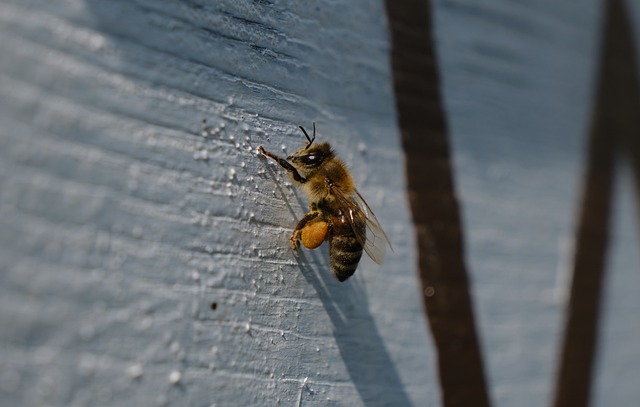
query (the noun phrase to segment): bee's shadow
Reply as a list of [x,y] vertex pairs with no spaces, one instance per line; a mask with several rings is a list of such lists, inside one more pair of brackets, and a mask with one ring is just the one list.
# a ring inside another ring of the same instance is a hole
[[[297,260],[306,281],[314,287],[334,327],[334,336],[342,358],[352,381],[355,385],[361,399],[366,406],[383,406],[390,405],[407,406],[411,404],[400,377],[379,333],[374,319],[370,312],[367,296],[362,285],[358,284],[359,280],[353,277],[342,284],[331,274],[326,243],[317,250],[312,251],[298,250]],[[266,166],[292,217],[297,218],[296,212],[288,199],[292,194],[302,209],[307,206],[296,191],[288,193],[282,188],[275,171],[271,166]]]
[[331,274],[326,248],[314,252],[299,250],[298,259],[302,274],[308,283],[314,287],[334,327],[334,336],[342,358],[350,376],[365,406],[391,405],[406,406],[411,404],[395,366],[378,331],[375,321],[370,312],[367,296],[362,285],[358,284],[359,280],[353,278],[341,283]]

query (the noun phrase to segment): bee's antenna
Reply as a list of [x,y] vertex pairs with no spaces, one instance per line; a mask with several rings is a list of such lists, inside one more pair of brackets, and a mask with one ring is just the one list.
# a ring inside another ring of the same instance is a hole
[[313,136],[310,138],[308,134],[305,129],[301,126],[298,127],[301,129],[308,141],[308,145],[304,148],[307,149],[311,146],[315,139],[316,135],[316,129],[315,122],[313,122]]

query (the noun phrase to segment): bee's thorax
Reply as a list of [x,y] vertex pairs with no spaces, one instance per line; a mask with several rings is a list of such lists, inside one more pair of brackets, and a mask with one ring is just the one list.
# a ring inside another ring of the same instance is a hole
[[332,189],[338,188],[343,195],[350,195],[355,189],[355,185],[353,180],[344,163],[336,157],[326,162],[316,170],[307,174],[306,182],[302,185],[311,203],[312,202],[317,202],[323,199],[329,200],[333,200],[332,193]]

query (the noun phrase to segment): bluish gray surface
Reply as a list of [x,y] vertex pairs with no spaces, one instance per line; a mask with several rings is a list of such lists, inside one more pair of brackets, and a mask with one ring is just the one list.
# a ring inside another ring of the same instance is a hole
[[[586,135],[588,131],[596,75],[602,7],[595,1],[577,3],[492,1],[486,2],[436,2],[436,35],[444,84],[444,95],[452,130],[459,190],[462,197],[474,294],[495,406],[548,406],[553,387],[570,278],[574,228],[579,204]],[[636,215],[629,208],[629,180],[621,185],[615,223],[603,325],[594,390],[594,406],[632,405],[638,396],[640,350],[633,343],[640,341],[640,298],[628,293],[640,286],[640,264],[637,257],[638,240],[633,234]],[[618,281],[628,283],[626,291]]]
[[[0,114],[2,121],[0,235],[1,258],[0,309],[3,402],[9,405],[186,405],[203,406],[436,404],[438,397],[433,354],[424,321],[413,268],[415,257],[403,187],[403,166],[395,126],[384,13],[381,3],[188,1],[74,1],[61,3],[10,1],[0,4]],[[397,250],[382,268],[365,259],[354,279],[340,285],[329,272],[326,249],[293,257],[287,237],[307,204],[278,168],[255,154],[259,144],[282,154],[303,146],[304,137],[296,127],[316,120],[320,138],[331,142],[352,168],[361,190],[378,214]]]
[[[62,2],[8,0],[0,3],[0,327],[0,404],[9,406],[154,405],[232,406],[239,405],[439,405],[434,352],[424,322],[414,269],[415,253],[404,189],[403,164],[393,109],[384,5],[369,1],[122,1],[73,0]],[[436,36],[456,163],[457,189],[461,195],[474,297],[495,406],[540,406],[549,400],[568,281],[567,274],[595,71],[600,10],[596,2],[562,6],[550,1],[523,4],[494,0],[486,2],[455,1],[435,2]],[[326,248],[293,257],[286,238],[307,203],[278,168],[255,155],[258,144],[286,155],[303,145],[297,126],[316,120],[320,137],[332,143],[351,167],[360,188],[390,236],[395,249],[382,268],[365,259],[351,281],[341,285],[329,274]],[[594,406],[625,405],[637,399],[640,376],[639,264],[628,180],[621,184]]]

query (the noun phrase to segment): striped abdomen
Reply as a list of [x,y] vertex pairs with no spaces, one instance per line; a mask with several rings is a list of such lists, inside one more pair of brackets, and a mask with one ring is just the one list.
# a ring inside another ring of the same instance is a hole
[[[358,241],[350,225],[344,217],[336,217],[332,223],[331,234],[329,238],[329,256],[331,269],[339,281],[344,281],[354,274],[363,252],[363,247]],[[365,227],[364,223],[361,227]]]

